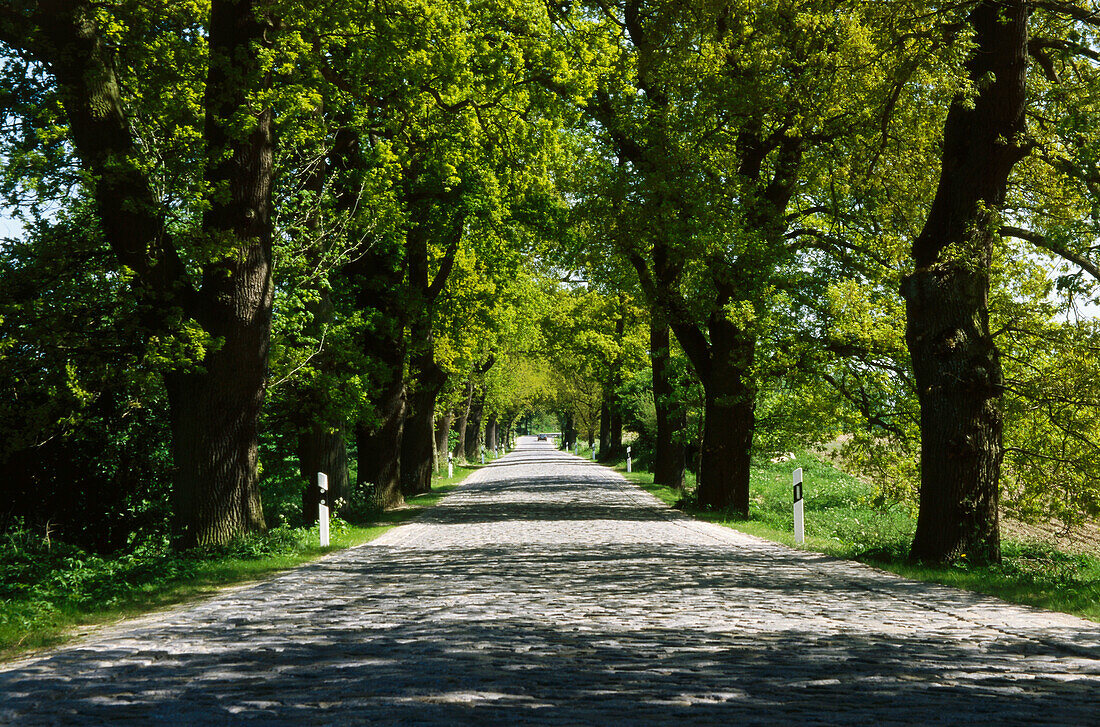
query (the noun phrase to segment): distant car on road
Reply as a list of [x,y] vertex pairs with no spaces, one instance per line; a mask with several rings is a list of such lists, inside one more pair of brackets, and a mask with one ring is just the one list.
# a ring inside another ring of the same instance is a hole
[[537,435],[537,441],[547,441],[547,435],[545,434],[541,434],[541,433]]

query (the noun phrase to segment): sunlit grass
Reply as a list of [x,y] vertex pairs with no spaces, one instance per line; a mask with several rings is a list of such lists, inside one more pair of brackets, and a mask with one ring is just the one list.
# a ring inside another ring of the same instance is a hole
[[[872,485],[842,472],[805,451],[789,462],[755,464],[751,475],[749,519],[692,507],[680,491],[654,484],[651,472],[641,471],[626,474],[624,462],[616,464],[615,469],[669,506],[677,507],[693,517],[787,545],[863,562],[907,577],[993,595],[1008,601],[1074,614],[1100,622],[1100,557],[1096,554],[1073,554],[1060,551],[1051,544],[1004,540],[1002,564],[985,567],[973,566],[963,558],[949,566],[912,565],[905,560],[915,527],[915,513],[909,504],[885,499]],[[797,546],[793,535],[792,472],[796,467],[803,467],[806,542]],[[689,492],[694,486],[693,478],[688,484]]]
[[165,548],[152,548],[115,558],[99,558],[67,546],[32,554],[14,547],[0,566],[0,659],[10,659],[26,652],[63,643],[85,633],[95,626],[147,613],[207,596],[225,587],[249,583],[314,560],[332,552],[361,545],[414,518],[433,505],[474,470],[469,467],[455,467],[454,477],[433,477],[433,491],[408,499],[404,507],[377,514],[369,523],[348,524],[334,519],[329,546],[321,548],[316,526],[309,530],[278,528],[265,536],[254,536],[222,548],[181,553]]

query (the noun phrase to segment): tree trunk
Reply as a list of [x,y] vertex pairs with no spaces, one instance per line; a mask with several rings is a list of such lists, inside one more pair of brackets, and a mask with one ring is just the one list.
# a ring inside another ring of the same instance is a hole
[[600,423],[600,431],[599,435],[600,449],[598,455],[599,462],[609,462],[614,460],[610,455],[610,442],[611,420],[609,396],[605,389],[603,399],[601,404]]
[[[265,529],[258,482],[258,422],[264,394],[273,294],[271,274],[273,150],[271,109],[251,109],[251,95],[260,87],[261,51],[270,46],[271,21],[257,12],[262,4],[251,0],[214,0],[211,5],[208,74],[205,92],[207,161],[205,179],[215,195],[203,218],[204,236],[224,247],[229,240],[235,253],[204,267],[197,319],[205,330],[223,343],[204,357],[202,373],[174,375],[169,390],[172,403],[176,473],[176,514],[184,543],[202,545],[221,543],[241,533]],[[242,136],[236,127],[241,113],[253,119],[249,132]]]
[[650,350],[652,359],[653,391],[656,415],[654,483],[683,490],[686,470],[686,450],[679,438],[680,431],[686,427],[686,418],[683,407],[676,401],[670,377],[670,337],[668,325],[654,313],[650,325]]
[[[622,361],[620,356],[610,363],[612,368],[604,388],[604,398],[601,408],[600,426],[601,430],[601,445],[600,460],[607,462],[613,462],[625,458],[625,449],[623,443],[623,422],[622,405],[619,395],[619,389],[622,383]],[[625,311],[621,311],[617,321],[615,330],[616,340],[621,342],[625,335]]]
[[303,490],[303,510],[304,520],[307,525],[315,522],[318,515],[319,491],[316,485],[316,476],[319,471],[328,475],[328,488],[329,496],[334,499],[347,497],[349,481],[348,460],[343,430],[333,430],[320,422],[314,422],[308,431],[299,433],[297,451],[300,473],[308,485]]
[[978,4],[968,18],[977,48],[966,69],[979,94],[954,99],[945,122],[941,176],[927,222],[913,245],[915,269],[901,284],[907,310],[907,337],[921,409],[921,486],[918,522],[910,557],[918,561],[945,562],[964,554],[975,564],[1000,561],[998,505],[1000,467],[1003,454],[1001,405],[1003,382],[999,354],[988,325],[989,271],[1009,175],[1026,153],[1021,137],[1025,130],[1028,4],[988,1]]
[[621,409],[621,404],[616,393],[613,393],[609,408],[608,449],[608,458],[613,461],[624,458],[625,456],[625,448],[623,442],[623,421]]
[[435,434],[435,447],[436,467],[437,471],[441,471],[446,467],[449,450],[449,438],[453,416],[453,412],[447,411],[445,414],[437,418]]
[[701,457],[696,494],[700,505],[707,508],[729,510],[742,516],[748,516],[751,449],[755,423],[755,384],[752,374],[755,352],[755,339],[738,328],[719,310],[712,315],[708,325],[711,343],[708,360],[700,368],[705,397],[704,428],[701,446]]
[[375,427],[362,422],[357,423],[355,430],[357,444],[358,482],[362,488],[369,484],[374,504],[384,509],[400,506],[404,501],[401,489],[401,456],[404,431],[406,406],[405,389],[399,369],[392,372],[393,378],[384,385],[378,398],[374,403],[379,422]]
[[563,429],[562,436],[564,449],[571,450],[576,440],[577,435],[574,420],[574,415],[572,411],[568,411],[562,416],[563,424]]
[[486,420],[485,433],[485,445],[488,450],[498,450],[498,435],[497,431],[498,425],[498,420],[496,415],[492,415]]
[[455,458],[460,460],[464,460],[466,456],[465,452],[466,448],[466,430],[475,392],[473,379],[471,378],[467,384],[467,395],[455,423],[456,439],[456,443],[452,452]]
[[475,397],[466,426],[465,441],[465,456],[468,462],[478,462],[482,441],[482,421],[484,410],[484,402],[485,396],[483,392],[479,392]]
[[434,458],[434,428],[436,399],[446,382],[447,374],[435,361],[434,337],[431,331],[431,319],[429,311],[418,318],[410,332],[410,346],[413,352],[410,358],[410,392],[401,455],[401,474],[402,490],[406,496],[430,492]]
[[430,492],[433,466],[435,402],[443,382],[436,384],[431,377],[425,377],[418,381],[409,399],[409,412],[406,418],[402,447],[401,470],[402,490],[406,496]]

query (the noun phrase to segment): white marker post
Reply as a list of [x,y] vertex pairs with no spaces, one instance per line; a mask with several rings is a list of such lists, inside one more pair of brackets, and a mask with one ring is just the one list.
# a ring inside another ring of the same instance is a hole
[[453,453],[448,452],[448,479],[452,479],[454,475],[453,472]]
[[631,448],[629,445],[626,449],[627,456],[626,463],[626,468],[628,473],[632,473],[632,465]]
[[480,451],[480,464],[484,465],[485,463],[485,449],[483,446]]
[[793,473],[793,501],[794,531],[796,543],[800,544],[804,544],[804,516],[803,493],[803,473],[802,468],[797,468]]
[[594,441],[591,448],[591,459],[594,463],[597,458],[597,443],[598,442]]
[[326,474],[322,472],[317,472],[317,487],[320,495],[318,507],[319,534],[320,546],[326,548],[329,544],[329,517],[328,494],[328,479]]

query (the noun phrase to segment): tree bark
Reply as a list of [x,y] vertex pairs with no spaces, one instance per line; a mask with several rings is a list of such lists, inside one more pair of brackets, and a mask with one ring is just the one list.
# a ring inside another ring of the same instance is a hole
[[[272,110],[250,108],[250,95],[271,79],[259,80],[262,72],[261,52],[270,46],[271,21],[259,12],[264,4],[255,0],[214,0],[211,5],[208,72],[204,101],[206,116],[204,131],[207,147],[206,181],[212,192],[212,201],[203,218],[204,235],[212,244],[229,247],[232,253],[204,267],[197,317],[205,330],[223,343],[204,357],[203,372],[172,375],[168,394],[175,403],[173,417],[176,472],[176,513],[185,543],[203,545],[223,542],[240,533],[264,529],[258,481],[258,422],[264,395],[273,302],[271,196],[273,177]],[[243,137],[237,127],[242,113],[253,119],[251,129]]]
[[[445,278],[444,270],[440,272],[434,281],[430,282],[428,243],[431,232],[429,220],[432,200],[421,198],[413,206],[415,220],[405,238],[407,278],[410,289],[411,324],[409,334],[409,402],[401,453],[401,474],[402,490],[406,496],[430,491],[434,457],[434,428],[436,398],[446,382],[447,374],[436,362],[433,329],[435,300]],[[449,242],[456,246],[463,232],[460,221]]]
[[563,424],[562,441],[564,449],[568,450],[572,449],[577,437],[577,432],[575,428],[575,419],[573,411],[566,411],[562,417]]
[[914,270],[901,284],[907,311],[907,338],[921,409],[921,483],[918,522],[910,556],[915,561],[948,562],[966,553],[971,563],[999,562],[999,477],[1002,458],[1002,409],[1003,382],[999,353],[989,329],[988,304],[990,267],[1009,175],[1026,153],[1021,136],[1025,130],[1027,47],[1027,3],[986,1],[978,4],[967,19],[975,34],[976,51],[966,67],[979,95],[954,99],[945,122],[941,176],[927,222],[913,245]]
[[303,491],[303,512],[305,524],[315,523],[318,513],[319,491],[316,485],[316,474],[323,471],[328,477],[328,491],[331,498],[347,498],[349,479],[348,460],[343,430],[333,430],[322,423],[315,421],[308,431],[299,434],[297,452],[300,474],[308,484]]
[[467,424],[473,402],[475,389],[472,377],[467,383],[467,395],[455,423],[456,439],[456,443],[452,453],[457,459],[464,460],[466,456],[465,452],[466,448],[466,432]]
[[701,377],[705,395],[704,430],[701,445],[701,460],[696,493],[699,504],[704,507],[732,511],[744,517],[748,516],[751,449],[755,423],[755,384],[751,374],[755,352],[755,340],[733,324],[719,311],[710,318],[711,347],[706,376]]
[[[445,374],[438,368],[425,369],[418,366],[417,370],[421,372],[409,400],[409,411],[406,418],[401,457],[401,474],[402,490],[406,496],[430,492],[433,463],[435,404],[438,394],[445,382]],[[434,357],[431,363],[434,366]]]
[[465,440],[465,456],[468,462],[478,462],[482,441],[482,421],[484,410],[484,403],[485,395],[480,390],[475,396],[466,425]]
[[[358,330],[355,339],[357,351],[377,374],[373,377],[372,416],[356,422],[354,428],[357,446],[357,482],[361,490],[369,491],[373,504],[385,510],[404,504],[401,488],[401,455],[407,404],[404,376],[408,345],[405,329],[408,318],[408,308],[404,294],[405,266],[403,245],[398,241],[380,240],[372,243],[365,252],[343,267],[342,276],[348,289],[353,292],[356,309],[370,318],[371,324]],[[343,125],[337,132],[331,157],[339,184],[338,208],[343,214],[353,214],[359,202],[359,179],[367,165],[358,129]],[[353,230],[353,234],[361,234],[361,230]]]
[[453,412],[449,411],[437,418],[435,433],[435,445],[436,469],[441,472],[447,462],[446,462],[449,451],[449,438],[453,416]]
[[600,420],[599,424],[600,428],[599,436],[600,448],[598,455],[599,462],[609,462],[615,459],[609,455],[610,449],[610,444],[611,418],[609,396],[605,389],[603,399],[601,405]]
[[686,417],[683,407],[676,401],[670,377],[671,358],[670,353],[670,335],[668,325],[656,312],[651,316],[650,331],[650,352],[652,359],[653,391],[656,415],[654,483],[683,490],[686,470],[686,450],[679,438],[680,431],[686,427]]
[[363,422],[357,422],[355,429],[357,445],[358,481],[364,490],[369,484],[375,504],[384,509],[399,506],[404,503],[401,485],[401,456],[404,433],[406,405],[405,388],[400,368],[391,371],[392,378],[384,384],[378,397],[374,403],[379,422],[373,426]]
[[496,415],[492,415],[486,420],[485,431],[485,445],[488,450],[497,450],[498,446],[498,437],[497,433],[498,423],[498,419]]

